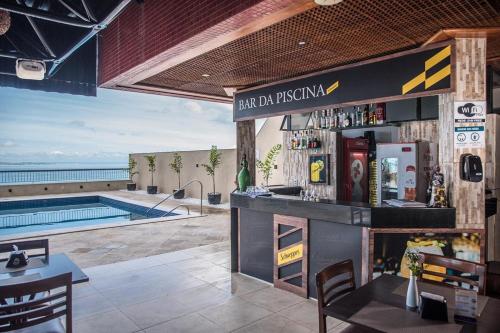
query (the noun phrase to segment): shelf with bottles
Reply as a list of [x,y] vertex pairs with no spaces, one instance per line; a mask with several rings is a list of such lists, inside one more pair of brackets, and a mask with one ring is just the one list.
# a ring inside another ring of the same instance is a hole
[[320,130],[341,131],[355,129],[357,129],[398,125],[395,123],[386,123],[385,111],[386,103],[378,103],[376,104],[367,104],[363,106],[356,106],[345,108],[330,109],[314,111],[311,115],[308,125],[311,128]]
[[290,136],[288,144],[288,150],[304,150],[317,151],[321,149],[322,143],[318,136],[314,134],[313,130],[301,130],[297,131],[294,131]]

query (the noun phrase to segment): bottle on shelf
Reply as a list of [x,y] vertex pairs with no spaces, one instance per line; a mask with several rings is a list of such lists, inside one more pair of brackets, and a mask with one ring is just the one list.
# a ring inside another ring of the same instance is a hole
[[385,120],[385,103],[377,103],[376,108],[376,123],[377,125],[381,125],[384,124]]
[[369,105],[367,104],[365,104],[362,114],[362,125],[365,126],[369,124]]
[[307,149],[307,132],[303,132],[302,139],[302,149]]
[[376,109],[374,104],[370,104],[369,113],[369,125],[376,125],[377,121],[376,120]]
[[363,124],[363,111],[362,111],[360,106],[357,106],[356,109],[356,113],[355,126],[362,126]]

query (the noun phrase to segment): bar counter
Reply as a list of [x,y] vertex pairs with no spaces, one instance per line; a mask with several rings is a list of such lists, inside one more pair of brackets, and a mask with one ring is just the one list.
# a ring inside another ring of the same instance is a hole
[[[369,232],[370,228],[414,228],[429,229],[438,228],[442,229],[455,228],[455,208],[440,209],[434,208],[401,208],[385,206],[371,207],[365,203],[323,200],[319,202],[305,201],[296,196],[274,194],[269,197],[253,197],[235,192],[231,196],[231,271],[240,272],[276,285],[283,283],[282,275],[295,277],[288,282],[300,278],[300,257],[287,264],[278,264],[277,257],[298,244],[303,244],[303,250],[299,255],[306,262],[302,267],[303,280],[308,286],[303,288],[307,296],[316,298],[315,281],[315,274],[326,266],[347,259],[353,259],[356,282],[359,286],[368,281],[369,269]],[[293,232],[294,227],[303,232]],[[287,220],[291,220],[291,225],[286,225]],[[302,228],[297,227],[302,222]],[[300,280],[296,284],[300,286]]]

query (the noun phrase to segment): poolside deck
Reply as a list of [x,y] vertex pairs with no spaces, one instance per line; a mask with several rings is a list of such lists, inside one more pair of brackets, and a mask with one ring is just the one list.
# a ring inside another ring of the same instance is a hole
[[[65,253],[76,263],[81,267],[87,267],[108,264],[206,245],[229,240],[229,211],[222,206],[220,207],[204,207],[204,216],[184,219],[171,220],[167,222],[152,223],[67,233],[40,237],[49,239],[52,253]],[[87,195],[103,194],[132,201],[146,205],[151,205],[159,202],[162,195],[153,196],[138,192],[116,191],[89,193]],[[199,213],[198,202],[192,199],[169,201],[159,207],[166,209],[172,208],[181,203],[189,203],[193,213]],[[15,200],[41,198],[46,196],[10,198],[1,200]],[[62,197],[63,195],[52,195],[49,197]],[[83,195],[79,194],[68,194],[63,196]]]

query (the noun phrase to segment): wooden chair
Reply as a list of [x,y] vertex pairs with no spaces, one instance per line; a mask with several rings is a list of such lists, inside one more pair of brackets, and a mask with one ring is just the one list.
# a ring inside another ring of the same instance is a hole
[[[356,289],[353,261],[349,259],[329,266],[316,274],[316,283],[318,302],[319,328],[320,333],[327,333],[326,320],[328,314],[328,310],[336,299],[349,293]],[[342,333],[353,332],[366,332],[368,331],[360,327],[351,325],[351,326],[343,330]]]
[[[28,251],[33,250],[43,250],[43,252],[35,252],[34,254],[30,253],[27,255],[30,257],[38,257],[45,256],[47,259],[49,255],[49,243],[48,239],[41,239],[39,240],[22,241],[16,242],[4,243],[0,243],[0,253],[10,253],[13,249],[13,245],[17,246],[19,250],[24,250]],[[0,263],[8,260],[8,256],[0,258]]]
[[[9,302],[0,306],[0,332],[14,331],[18,333],[72,333],[72,273],[65,273],[57,276],[44,279],[16,284],[0,286],[0,295]],[[46,296],[32,300],[25,301],[24,296],[32,294],[45,294]],[[66,329],[64,327],[60,318],[65,315]],[[16,302],[20,299],[24,301]]]
[[[454,282],[459,286],[465,283],[478,288],[478,293],[485,296],[485,275],[486,269],[485,265],[459,259],[436,255],[422,253],[423,257],[424,269],[419,277],[423,281],[436,284],[436,283],[449,286],[454,286],[446,282],[449,281]],[[435,272],[425,269],[425,264],[437,266],[445,267],[447,272],[443,273]],[[447,274],[449,269],[463,273],[468,273],[472,276],[470,277]],[[442,283],[428,278],[432,276],[435,277],[443,278]],[[477,280],[471,277],[473,276],[477,277]]]

